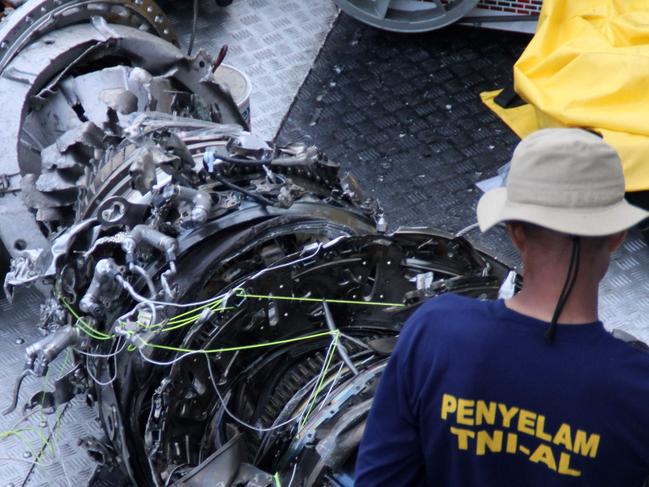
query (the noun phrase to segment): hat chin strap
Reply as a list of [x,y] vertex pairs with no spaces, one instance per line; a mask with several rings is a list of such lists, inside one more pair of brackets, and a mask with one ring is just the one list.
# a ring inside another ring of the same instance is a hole
[[565,283],[562,290],[549,327],[545,334],[546,343],[552,344],[555,338],[558,320],[568,299],[576,281],[580,262],[580,255],[581,241],[579,236],[572,236],[572,250]]

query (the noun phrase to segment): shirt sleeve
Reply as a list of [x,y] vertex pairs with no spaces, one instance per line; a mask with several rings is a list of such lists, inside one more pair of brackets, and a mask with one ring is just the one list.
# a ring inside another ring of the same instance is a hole
[[412,375],[404,361],[411,351],[411,340],[416,324],[412,322],[406,325],[381,379],[370,412],[357,459],[355,486],[360,487],[370,486],[375,487],[388,486],[392,487],[425,485],[424,478],[424,470],[416,418],[413,413],[408,391],[408,382]]

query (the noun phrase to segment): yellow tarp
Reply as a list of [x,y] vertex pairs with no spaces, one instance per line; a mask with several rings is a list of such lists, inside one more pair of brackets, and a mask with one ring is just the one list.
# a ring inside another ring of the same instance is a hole
[[515,90],[532,105],[505,110],[495,104],[492,100],[498,92],[482,93],[483,101],[499,115],[519,136],[524,136],[538,128],[564,126],[588,128],[601,133],[606,140],[617,149],[623,162],[628,191],[649,190],[649,0],[545,0],[536,34],[514,68]]

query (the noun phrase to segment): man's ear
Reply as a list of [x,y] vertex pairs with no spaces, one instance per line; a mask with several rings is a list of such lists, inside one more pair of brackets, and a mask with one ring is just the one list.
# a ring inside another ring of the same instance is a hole
[[511,239],[513,244],[518,251],[522,253],[524,251],[525,245],[527,238],[524,225],[520,223],[516,222],[507,222],[506,225],[507,231]]
[[608,250],[612,253],[618,249],[622,244],[626,238],[628,231],[623,231],[612,235],[611,234],[608,244]]

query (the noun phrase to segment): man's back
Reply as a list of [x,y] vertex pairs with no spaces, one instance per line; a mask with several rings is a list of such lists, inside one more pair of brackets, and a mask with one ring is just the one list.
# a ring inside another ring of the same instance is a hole
[[360,487],[368,485],[500,486],[586,485],[591,486],[640,486],[649,472],[649,354],[636,350],[612,337],[600,324],[558,326],[555,343],[549,344],[543,338],[549,324],[508,310],[503,301],[485,302],[447,295],[424,304],[405,327],[377,393],[359,455],[356,484]]

